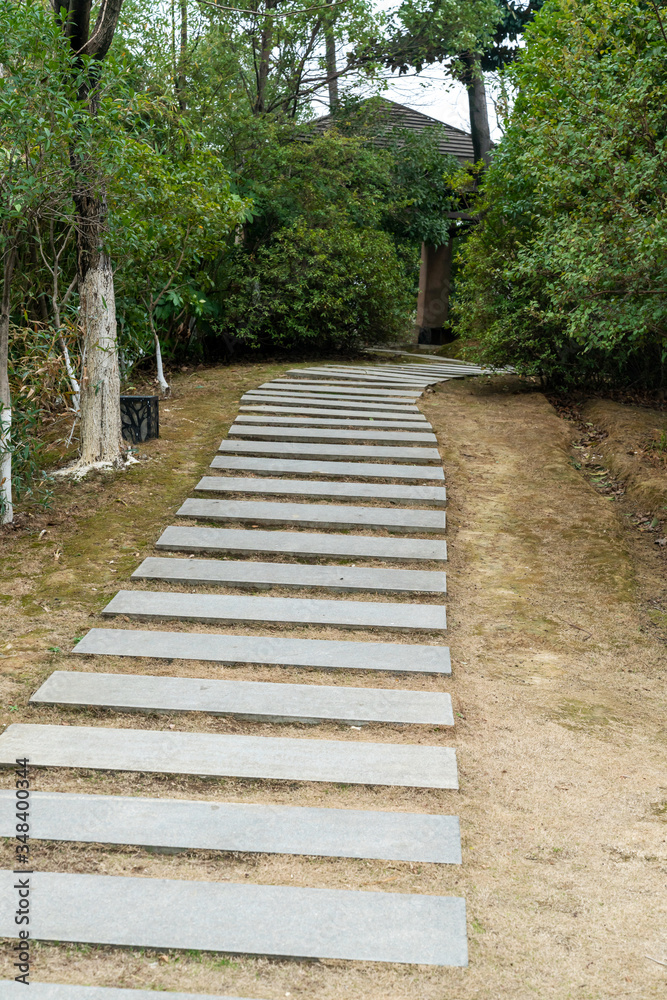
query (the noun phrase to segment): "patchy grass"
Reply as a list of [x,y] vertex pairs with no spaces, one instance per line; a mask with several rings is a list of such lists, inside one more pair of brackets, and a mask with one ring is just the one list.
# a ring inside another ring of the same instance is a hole
[[[464,896],[468,905],[471,964],[468,970],[337,962],[287,961],[164,950],[40,944],[35,949],[34,979],[265,998],[300,997],[316,1000],[497,1000],[568,1000],[572,998],[652,1000],[663,996],[665,969],[644,956],[667,960],[659,913],[667,861],[666,800],[665,660],[662,627],[665,564],[653,530],[637,517],[646,513],[605,449],[598,461],[625,489],[615,497],[572,464],[581,429],[558,416],[544,397],[516,379],[496,377],[446,383],[421,403],[439,436],[448,487],[448,610],[453,679],[388,677],[349,670],[339,674],[253,666],[226,668],[198,662],[77,657],[70,652],[75,638],[103,622],[98,612],[145,555],[205,469],[235,413],[241,392],[281,370],[280,366],[236,366],[174,379],[174,398],[162,406],[163,438],[140,449],[141,463],[125,472],[58,487],[53,509],[1,535],[0,720],[158,729],[454,745],[458,752],[461,792],[54,769],[34,773],[34,787],[50,790],[460,814],[464,848],[463,867],[197,851],[168,855],[123,846],[35,843],[35,865],[42,870],[311,886]],[[54,668],[451,690],[456,720],[454,731],[392,726],[282,726],[176,713],[161,717],[27,705],[29,696]],[[376,634],[303,629],[293,634],[373,640]],[[282,629],[230,628],[229,632],[285,634]],[[409,644],[411,637],[392,633],[390,640]],[[609,450],[616,431],[597,443]],[[12,975],[8,956],[0,975]],[[8,843],[0,847],[7,865]]]

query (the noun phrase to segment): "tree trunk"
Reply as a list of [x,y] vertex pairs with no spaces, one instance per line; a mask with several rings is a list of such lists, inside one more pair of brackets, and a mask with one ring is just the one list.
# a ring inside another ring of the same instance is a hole
[[86,466],[99,463],[118,463],[122,450],[120,403],[120,385],[116,333],[115,302],[112,267],[106,254],[100,252],[95,264],[89,267],[80,283],[80,319],[84,335],[83,350],[85,361],[81,386],[81,465]]
[[466,86],[469,104],[470,124],[474,158],[475,162],[482,160],[488,165],[491,158],[491,145],[486,94],[483,74],[479,65],[472,54],[466,54],[462,58],[466,66],[466,70],[463,80]]
[[[273,18],[266,15],[263,19],[263,25],[261,35],[259,62],[256,69],[256,78],[257,90],[254,109],[255,114],[263,114],[266,106],[266,91],[270,69],[270,59],[273,46]],[[266,11],[272,10],[276,5],[276,0],[266,0]]]
[[178,67],[176,83],[176,92],[180,110],[184,112],[187,108],[185,71],[187,55],[188,32],[187,5],[187,0],[180,0],[180,47]]
[[0,524],[13,522],[12,481],[11,437],[12,410],[11,405],[11,397],[8,376],[8,360],[11,284],[16,258],[16,250],[12,249],[5,259],[3,276],[2,299],[0,309]]
[[336,45],[333,24],[325,28],[326,58],[326,67],[328,80],[329,110],[331,114],[335,113],[339,104],[338,83],[336,56]]

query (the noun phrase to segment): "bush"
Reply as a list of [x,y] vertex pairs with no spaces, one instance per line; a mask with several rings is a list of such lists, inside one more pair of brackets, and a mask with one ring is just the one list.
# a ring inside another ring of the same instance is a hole
[[353,349],[366,342],[398,337],[406,332],[412,306],[411,285],[399,260],[392,239],[383,232],[371,229],[359,230],[346,225],[324,229],[310,228],[301,220],[276,233],[272,242],[251,255],[239,250],[235,259],[229,302],[228,323],[235,333],[254,348],[316,351]]
[[526,46],[511,74],[519,93],[510,122],[485,181],[483,222],[469,240],[462,256],[464,270],[457,307],[459,333],[480,339],[480,357],[489,362],[514,364],[521,372],[538,374],[553,385],[566,386],[582,382],[656,387],[665,383],[667,319],[667,44],[652,8],[639,0],[548,0],[526,33]]

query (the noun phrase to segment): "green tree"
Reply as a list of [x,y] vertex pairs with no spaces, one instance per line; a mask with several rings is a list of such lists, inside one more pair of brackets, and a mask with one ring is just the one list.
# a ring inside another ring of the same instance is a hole
[[639,0],[549,0],[526,33],[526,45],[510,76],[519,93],[509,125],[485,179],[483,222],[470,239],[463,254],[464,278],[458,305],[460,331],[480,339],[485,360],[510,364],[561,385],[590,380],[659,384],[664,378],[667,317],[667,43],[657,13]]
[[8,363],[13,280],[19,254],[39,223],[65,217],[70,204],[63,194],[71,185],[70,149],[77,122],[77,106],[73,99],[71,79],[65,72],[71,68],[67,48],[41,4],[29,1],[23,5],[7,4],[0,7],[0,212],[0,254],[3,266],[0,318],[0,518],[4,524],[13,518],[12,485],[12,404],[8,373]]
[[77,126],[77,140],[72,144],[71,159],[75,177],[74,195],[80,323],[82,327],[86,362],[81,382],[81,467],[118,461],[121,453],[120,391],[113,270],[104,242],[106,218],[105,178],[95,151],[101,102],[101,65],[110,48],[124,0],[107,0],[99,6],[96,20],[91,30],[93,0],[52,0],[55,19],[69,45],[72,56],[72,74],[76,75],[79,103],[87,113],[87,117],[80,117]]

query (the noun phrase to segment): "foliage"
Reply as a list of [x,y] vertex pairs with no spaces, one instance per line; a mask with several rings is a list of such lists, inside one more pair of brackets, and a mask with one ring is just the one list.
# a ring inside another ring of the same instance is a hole
[[230,325],[252,346],[316,352],[352,349],[369,340],[379,340],[404,333],[410,300],[410,288],[391,239],[377,230],[360,230],[344,225],[327,228],[308,228],[303,219],[276,233],[273,240],[250,257],[238,254],[235,295],[231,298]]
[[481,339],[481,357],[495,363],[508,363],[562,385],[584,380],[661,384],[666,359],[667,294],[667,42],[653,11],[639,0],[549,0],[526,33],[527,45],[511,74],[519,93],[508,129],[486,178],[483,223],[467,243],[463,256],[465,278],[458,303],[459,331]]
[[385,210],[385,226],[397,236],[414,244],[424,242],[436,246],[446,243],[449,239],[450,223],[446,214],[460,208],[460,197],[455,185],[460,166],[456,157],[443,155],[437,146],[445,133],[436,128],[419,133],[403,130],[394,130],[391,145],[392,172],[391,200]]

